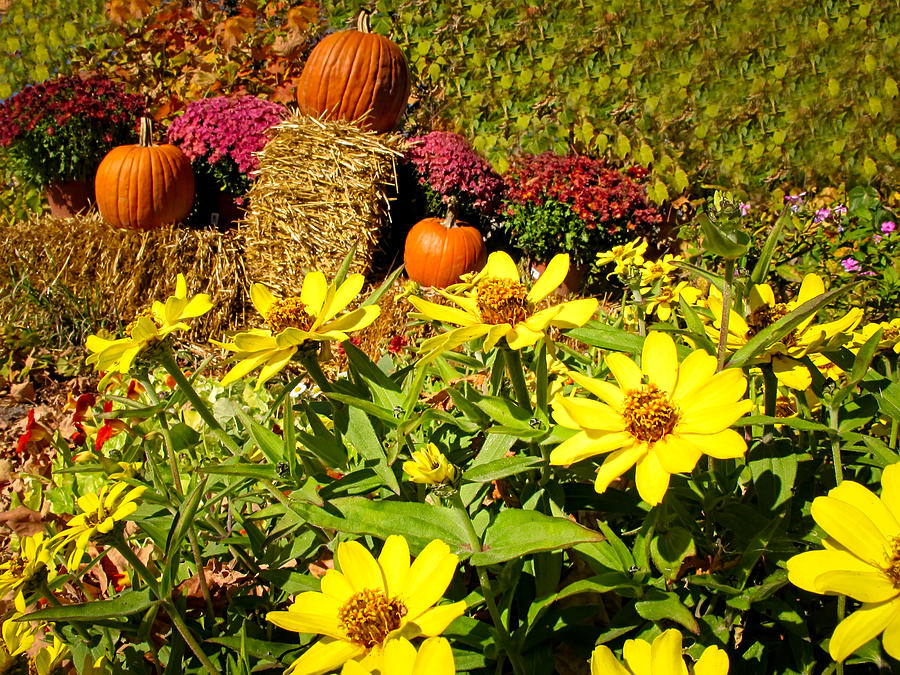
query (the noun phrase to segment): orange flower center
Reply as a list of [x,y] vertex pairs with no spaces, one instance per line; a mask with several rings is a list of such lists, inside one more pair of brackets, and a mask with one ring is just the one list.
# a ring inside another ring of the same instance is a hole
[[900,590],[900,536],[893,538],[890,559],[884,571],[886,575],[896,589]]
[[479,283],[476,290],[476,301],[483,323],[495,325],[507,323],[514,326],[527,318],[528,314],[526,297],[528,292],[523,284],[518,281],[510,279],[489,277]]
[[626,424],[626,430],[637,440],[651,444],[660,440],[673,431],[679,416],[677,407],[671,402],[667,394],[652,383],[629,391],[625,395],[623,414]]
[[[747,320],[747,324],[749,329],[748,336],[752,337],[766,328],[772,325],[785,316],[791,311],[786,303],[777,303],[773,306],[763,305],[755,309],[750,315]],[[792,346],[796,341],[795,331],[792,331],[785,336],[780,340],[787,346]]]
[[299,298],[290,297],[274,301],[268,311],[265,318],[273,333],[277,334],[288,328],[296,328],[303,331],[309,331],[316,318],[308,313],[305,306]]
[[349,640],[367,649],[382,645],[390,633],[401,626],[401,619],[408,613],[405,605],[397,598],[388,598],[381,590],[365,589],[353,595],[339,610],[338,619]]
[[12,558],[9,562],[9,574],[13,577],[22,577],[26,567],[26,561],[20,556]]
[[143,317],[149,318],[153,322],[157,329],[161,328],[162,324],[152,312],[150,308],[145,308],[139,312],[135,317],[126,327],[125,332],[128,337],[133,338],[133,333],[139,320]]
[[781,394],[776,398],[775,412],[775,416],[781,418],[790,417],[796,414],[797,410],[795,408],[794,401],[786,395]]
[[881,341],[895,341],[900,335],[900,330],[897,326],[890,324],[884,324],[883,329]]

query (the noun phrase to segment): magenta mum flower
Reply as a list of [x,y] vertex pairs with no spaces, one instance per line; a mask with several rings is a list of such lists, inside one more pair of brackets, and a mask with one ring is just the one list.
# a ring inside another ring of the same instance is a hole
[[881,224],[881,232],[884,234],[889,234],[895,231],[896,227],[895,223],[892,221],[886,221]]
[[853,258],[849,258],[842,259],[841,264],[846,272],[859,272],[861,268],[860,262]]

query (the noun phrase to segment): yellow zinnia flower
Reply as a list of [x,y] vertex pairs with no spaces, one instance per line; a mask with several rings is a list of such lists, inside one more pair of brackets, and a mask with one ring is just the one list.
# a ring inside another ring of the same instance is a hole
[[15,612],[11,617],[4,621],[0,630],[0,668],[0,672],[5,672],[16,661],[18,656],[27,652],[33,645],[35,638],[32,626],[26,621],[15,621],[19,614]]
[[[649,314],[656,313],[660,321],[668,321],[671,316],[673,307],[679,303],[680,298],[684,297],[685,301],[690,304],[695,304],[701,295],[701,291],[689,285],[687,281],[681,281],[675,285],[665,284],[661,287],[657,295],[648,299],[645,311]],[[641,293],[650,293],[652,288],[642,288]]]
[[420,348],[424,361],[476,338],[484,337],[484,351],[491,351],[500,339],[505,339],[510,348],[517,349],[533,345],[544,335],[548,325],[563,329],[582,326],[592,317],[599,303],[595,298],[574,300],[557,304],[535,312],[536,306],[560,286],[568,273],[569,259],[568,254],[559,254],[552,259],[530,290],[522,283],[518,268],[510,256],[504,252],[494,252],[489,256],[485,267],[462,287],[468,289],[465,295],[455,295],[445,291],[441,293],[457,307],[441,305],[416,297],[408,298],[419,312],[411,316],[456,324],[458,328],[424,341]]
[[239,362],[222,378],[221,385],[227,385],[243,377],[257,368],[262,368],[257,382],[256,389],[283,369],[303,344],[327,341],[343,341],[348,339],[347,333],[367,327],[380,315],[380,308],[376,305],[363,306],[352,311],[341,314],[352,301],[356,299],[364,285],[364,275],[351,273],[340,285],[328,283],[322,271],[308,273],[303,280],[299,297],[276,298],[264,284],[254,283],[251,287],[250,294],[253,305],[269,325],[270,329],[253,329],[237,334],[231,343],[214,343],[235,353],[234,358]]
[[[52,557],[51,550],[44,538],[44,532],[39,532],[31,536],[21,539],[18,553],[0,564],[0,598],[12,591],[19,591],[40,572],[46,568]],[[55,575],[55,570],[50,570],[50,579]]]
[[640,496],[651,505],[660,504],[667,490],[671,474],[692,471],[702,454],[718,458],[736,458],[744,455],[747,447],[743,437],[729,427],[754,406],[752,402],[742,398],[746,389],[746,380],[741,369],[729,369],[716,373],[716,358],[701,350],[694,351],[679,365],[675,343],[667,333],[651,332],[644,341],[640,367],[624,354],[613,353],[606,356],[606,364],[619,385],[571,372],[574,382],[599,397],[600,401],[574,397],[557,397],[554,402],[553,418],[562,426],[580,431],[555,448],[550,455],[550,465],[567,465],[601,454],[609,453],[597,473],[595,488],[598,493],[604,492],[612,481],[636,464],[636,484]]
[[877,346],[877,350],[884,350],[891,349],[896,353],[900,353],[900,318],[895,318],[888,322],[870,323],[864,325],[860,327],[859,331],[854,333],[849,348],[853,351],[861,347],[876,333],[878,329],[882,329],[882,335]]
[[357,660],[362,667],[372,668],[382,661],[387,642],[401,637],[436,636],[465,611],[465,601],[434,607],[453,578],[459,559],[443,541],[435,540],[428,544],[411,565],[408,544],[403,536],[391,535],[387,539],[377,560],[360,544],[354,541],[339,543],[335,557],[340,570],[327,570],[321,581],[321,592],[305,592],[298,595],[287,611],[268,612],[267,620],[284,629],[301,633],[317,633],[325,636],[292,664],[287,672],[293,675],[319,675],[335,669],[350,660]]
[[677,629],[668,629],[655,638],[652,643],[642,639],[627,640],[623,648],[624,665],[617,660],[610,649],[604,645],[597,646],[592,654],[590,665],[591,675],[689,675],[727,675],[729,668],[729,660],[726,652],[715,646],[708,646],[690,671],[686,665],[682,655],[682,637]]
[[655,261],[644,261],[641,268],[641,286],[651,286],[660,280],[665,280],[668,284],[668,278],[671,273],[677,269],[674,263],[684,261],[680,255],[667,254]]
[[372,670],[362,666],[356,661],[348,661],[341,670],[341,675],[371,675],[374,671],[386,675],[453,675],[456,671],[455,662],[449,642],[443,637],[434,637],[426,639],[417,652],[414,646],[403,637],[387,641],[383,650],[383,661]]
[[643,256],[648,247],[647,241],[637,237],[635,240],[622,245],[618,245],[607,251],[598,253],[596,257],[596,262],[598,265],[615,264],[615,268],[608,276],[608,278],[616,274],[626,276],[632,267],[639,268],[644,264],[644,260]]
[[843,661],[857,649],[881,633],[884,648],[894,659],[900,659],[900,464],[893,464],[884,469],[881,480],[882,489],[880,498],[865,487],[853,481],[844,481],[825,496],[818,497],[812,502],[811,513],[815,521],[828,534],[822,543],[825,549],[801,553],[787,561],[788,579],[797,586],[813,593],[846,595],[864,604],[838,624],[829,643],[829,652],[835,661]]
[[187,330],[191,327],[184,320],[198,317],[209,311],[213,307],[208,294],[200,294],[188,299],[185,277],[180,273],[177,277],[175,294],[169,297],[166,302],[154,301],[149,309],[139,314],[126,328],[126,338],[112,340],[96,335],[87,336],[86,347],[91,353],[86,361],[100,371],[127,373],[138,354],[150,345],[162,340],[172,332]]
[[[815,315],[809,316],[787,335],[770,345],[758,360],[764,363],[771,362],[775,374],[781,383],[794,389],[803,390],[811,385],[812,379],[807,367],[800,359],[809,354],[836,349],[849,337],[849,333],[859,324],[863,314],[861,309],[853,308],[838,320],[824,323],[814,323]],[[741,347],[760,331],[768,327],[801,305],[820,296],[825,293],[824,281],[818,275],[808,274],[803,280],[797,297],[793,301],[779,303],[775,301],[774,292],[768,284],[756,285],[750,294],[749,315],[745,318],[733,310],[730,312],[726,347],[733,351]],[[707,327],[707,332],[714,341],[718,341],[722,311],[722,296],[712,288],[708,301],[708,306],[712,313],[712,325]]]
[[111,486],[104,486],[98,494],[88,493],[79,497],[77,503],[82,512],[69,520],[65,529],[52,538],[60,541],[61,548],[74,540],[75,548],[69,558],[68,566],[71,570],[79,561],[89,542],[113,531],[117,524],[123,521],[137,509],[137,501],[145,490],[147,486],[138,486],[130,489],[127,483],[119,482]]
[[456,468],[437,447],[434,443],[429,443],[424,450],[412,452],[412,459],[403,463],[403,471],[410,476],[412,482],[430,485],[451,484],[455,482],[457,474]]

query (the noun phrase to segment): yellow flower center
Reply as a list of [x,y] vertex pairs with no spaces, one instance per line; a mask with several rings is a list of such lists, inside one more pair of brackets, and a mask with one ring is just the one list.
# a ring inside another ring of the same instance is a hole
[[102,513],[96,511],[85,515],[84,523],[90,527],[94,527],[98,525],[104,517]]
[[288,328],[296,328],[303,331],[309,331],[316,318],[308,313],[305,306],[299,298],[290,297],[274,301],[268,311],[265,318],[273,333],[277,334]]
[[797,413],[793,401],[790,397],[783,395],[778,395],[775,407],[775,416],[780,418],[789,417]]
[[401,619],[408,613],[405,605],[397,598],[390,599],[380,590],[366,589],[353,595],[339,610],[338,619],[349,640],[367,649],[382,645],[390,633],[401,626]]
[[20,556],[12,558],[9,562],[9,568],[8,573],[13,577],[23,577],[26,566],[26,562],[24,558]]
[[640,441],[651,444],[660,440],[673,431],[679,416],[677,407],[671,402],[667,394],[652,383],[629,391],[625,395],[623,414],[626,424],[626,429],[632,436]]
[[[752,337],[766,328],[770,326],[788,314],[791,310],[786,303],[777,303],[773,306],[763,305],[755,309],[750,315],[747,320],[749,331],[748,336]],[[781,342],[788,346],[792,346],[796,341],[795,331],[792,331],[781,339]]]
[[527,318],[528,314],[526,297],[527,291],[523,284],[518,281],[510,279],[489,277],[479,283],[476,290],[476,301],[482,319],[485,323],[495,325],[508,323],[514,326]]
[[900,537],[894,537],[892,543],[891,557],[884,571],[886,575],[890,580],[892,584],[896,589],[900,590]]
[[897,326],[889,324],[883,325],[882,341],[895,341],[900,335],[900,330]]
[[126,327],[125,332],[128,337],[133,338],[133,333],[139,320],[143,317],[147,317],[153,322],[157,329],[161,328],[162,324],[153,314],[150,308],[145,308],[139,312],[134,318]]
[[40,672],[37,666],[36,662],[36,658],[32,656],[28,656],[28,671],[29,675],[40,675]]

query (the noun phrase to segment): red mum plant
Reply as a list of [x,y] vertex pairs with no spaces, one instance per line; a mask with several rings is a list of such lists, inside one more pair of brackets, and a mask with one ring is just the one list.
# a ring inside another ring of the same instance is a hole
[[515,158],[505,177],[507,185],[507,226],[516,245],[535,260],[546,261],[558,253],[569,253],[575,263],[590,264],[598,251],[606,250],[613,245],[642,235],[652,237],[662,223],[662,214],[646,199],[646,189],[642,182],[648,172],[639,166],[622,171],[610,166],[600,159],[583,156],[562,156],[548,152],[537,155],[525,155]]

